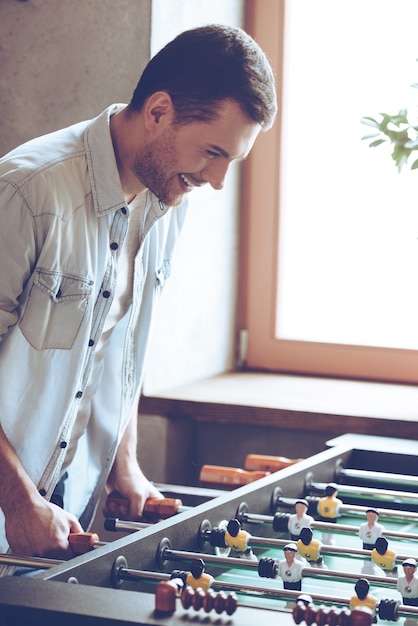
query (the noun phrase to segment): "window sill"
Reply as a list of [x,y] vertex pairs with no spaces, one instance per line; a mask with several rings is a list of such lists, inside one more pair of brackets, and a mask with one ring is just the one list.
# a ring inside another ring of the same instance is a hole
[[159,415],[188,417],[197,421],[227,424],[247,424],[284,429],[334,433],[335,435],[347,433],[367,434],[410,439],[418,439],[418,387],[403,385],[253,372],[232,372],[142,397],[140,407],[142,413]]

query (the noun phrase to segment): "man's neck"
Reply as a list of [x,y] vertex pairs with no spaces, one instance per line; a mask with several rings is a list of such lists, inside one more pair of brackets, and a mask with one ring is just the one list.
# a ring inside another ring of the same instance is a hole
[[147,190],[144,186],[134,174],[131,165],[134,154],[134,146],[137,150],[140,145],[140,125],[139,114],[130,113],[127,106],[113,115],[110,120],[110,132],[121,184],[125,200],[129,204],[134,199],[136,195]]

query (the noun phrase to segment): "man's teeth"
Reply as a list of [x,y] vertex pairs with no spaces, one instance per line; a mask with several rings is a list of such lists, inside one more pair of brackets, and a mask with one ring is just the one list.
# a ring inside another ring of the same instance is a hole
[[180,174],[180,176],[185,184],[189,187],[193,187],[193,184],[189,180],[184,174]]

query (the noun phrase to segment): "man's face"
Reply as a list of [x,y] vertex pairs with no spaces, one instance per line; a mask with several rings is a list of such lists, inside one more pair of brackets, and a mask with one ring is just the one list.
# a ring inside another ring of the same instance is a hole
[[152,141],[136,154],[133,164],[133,171],[142,184],[153,192],[161,202],[169,206],[175,206],[182,202],[185,194],[208,182],[214,189],[222,189],[226,173],[231,162],[244,159],[248,155],[261,128],[258,124],[249,121],[236,102],[227,100],[220,107],[218,116],[215,120],[207,122],[192,122],[181,126],[169,125]]

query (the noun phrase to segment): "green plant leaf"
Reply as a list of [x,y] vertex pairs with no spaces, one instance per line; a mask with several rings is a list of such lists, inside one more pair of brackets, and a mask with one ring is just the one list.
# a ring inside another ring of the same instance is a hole
[[379,139],[374,141],[369,144],[369,147],[372,148],[376,147],[387,141],[384,139]]
[[362,137],[361,136],[361,140],[367,140],[372,139],[379,136],[381,134],[379,133],[375,133],[367,135],[366,135]]
[[417,150],[418,148],[418,137],[417,139],[408,141],[404,144],[406,149],[407,148],[413,150]]
[[364,117],[362,118],[361,119],[361,123],[363,123],[363,124],[377,128],[379,128],[379,122],[377,122],[374,118],[368,117]]

